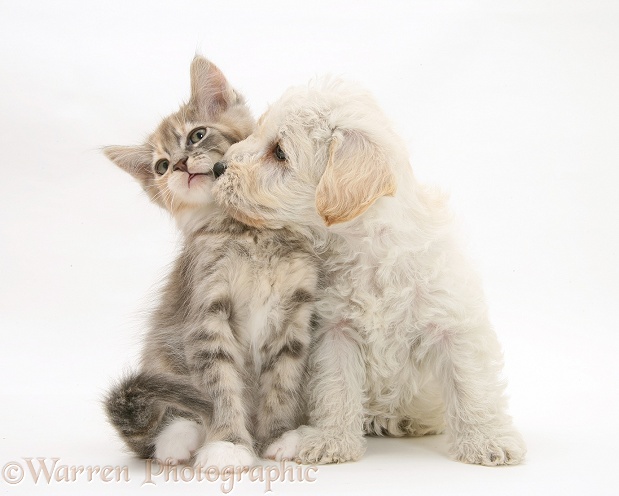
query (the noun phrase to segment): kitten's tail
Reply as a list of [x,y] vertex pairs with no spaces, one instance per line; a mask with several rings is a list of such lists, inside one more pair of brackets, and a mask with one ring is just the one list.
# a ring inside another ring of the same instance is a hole
[[108,418],[131,450],[141,458],[151,458],[154,453],[156,436],[171,418],[180,416],[203,422],[211,418],[213,407],[211,402],[184,376],[161,373],[140,372],[128,375],[112,388],[104,399],[105,408]]

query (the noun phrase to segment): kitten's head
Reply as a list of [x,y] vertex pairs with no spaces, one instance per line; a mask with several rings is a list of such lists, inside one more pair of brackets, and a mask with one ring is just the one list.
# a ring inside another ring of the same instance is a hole
[[205,58],[196,55],[191,65],[191,98],[177,112],[165,118],[144,144],[135,146],[110,146],[104,148],[104,154],[117,165],[138,180],[153,202],[168,210],[181,226],[214,207],[211,191],[213,180],[212,168],[232,144],[246,138],[253,131],[254,121],[242,96],[235,92],[219,69]]

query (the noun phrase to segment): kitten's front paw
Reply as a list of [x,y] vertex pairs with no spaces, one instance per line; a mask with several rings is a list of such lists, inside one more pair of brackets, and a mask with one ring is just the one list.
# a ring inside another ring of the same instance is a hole
[[154,458],[160,462],[171,465],[175,465],[181,462],[189,460],[199,445],[201,436],[200,426],[195,422],[185,419],[176,419],[164,428],[156,438]]
[[211,467],[216,467],[220,469],[230,467],[236,468],[241,467],[252,466],[254,462],[254,455],[250,449],[246,446],[225,441],[217,441],[205,444],[196,454],[195,467],[199,470],[206,471]]
[[526,447],[520,435],[513,429],[502,430],[495,434],[476,431],[459,436],[459,442],[451,448],[450,453],[455,459],[466,463],[490,466],[505,465],[514,465],[519,463],[523,460],[526,453]]
[[287,461],[297,459],[301,437],[298,430],[291,430],[283,434],[276,440],[267,447],[263,454],[263,458],[279,461]]
[[297,462],[305,464],[317,464],[340,463],[351,461],[355,461],[361,458],[366,448],[366,442],[363,436],[343,433],[341,432],[323,432],[313,427],[304,426],[298,429],[300,436],[298,451]]

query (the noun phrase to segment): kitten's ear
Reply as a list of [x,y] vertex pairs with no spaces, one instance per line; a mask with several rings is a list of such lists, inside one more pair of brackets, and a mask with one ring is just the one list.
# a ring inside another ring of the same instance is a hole
[[202,110],[206,111],[210,117],[214,117],[226,109],[237,100],[237,95],[217,66],[202,56],[196,55],[192,62],[190,71],[191,83],[191,94],[190,103]]
[[106,156],[118,166],[130,174],[139,181],[142,185],[146,185],[152,178],[151,164],[152,158],[152,151],[144,145],[139,146],[110,146],[104,147],[103,151]]

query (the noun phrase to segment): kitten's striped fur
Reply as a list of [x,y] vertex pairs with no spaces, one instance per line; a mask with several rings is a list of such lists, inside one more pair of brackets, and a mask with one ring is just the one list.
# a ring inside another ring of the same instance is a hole
[[[234,463],[247,458],[230,456],[235,445],[251,453],[303,422],[306,364],[312,335],[314,303],[319,285],[319,268],[308,240],[286,230],[270,230],[248,227],[224,215],[214,202],[210,192],[213,179],[212,167],[232,143],[246,137],[253,129],[253,121],[243,100],[229,85],[219,70],[205,59],[196,56],[191,69],[192,93],[190,101],[178,112],[166,118],[145,144],[134,147],[107,147],[105,152],[115,163],[138,179],[153,201],[172,213],[184,235],[184,246],[162,292],[158,306],[152,315],[139,372],[124,379],[111,390],[105,400],[108,417],[131,449],[140,457],[165,457],[165,447],[156,445],[166,428],[178,418],[189,419],[199,428],[204,440],[195,460],[202,465]],[[161,175],[154,171],[162,160],[168,160],[167,170]]]

